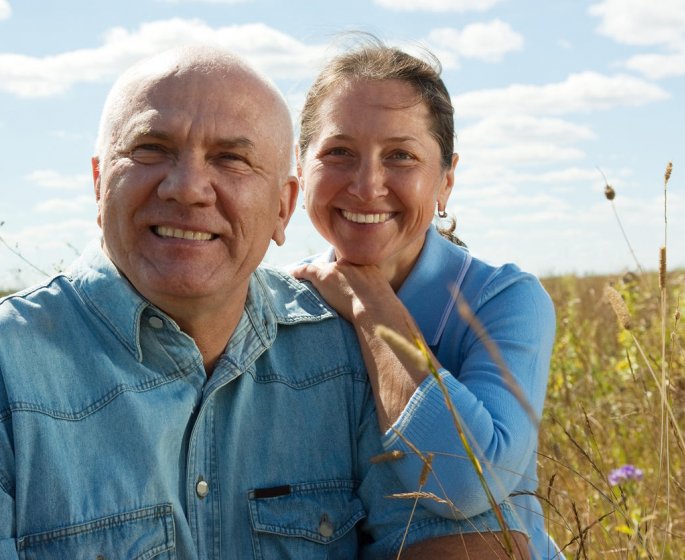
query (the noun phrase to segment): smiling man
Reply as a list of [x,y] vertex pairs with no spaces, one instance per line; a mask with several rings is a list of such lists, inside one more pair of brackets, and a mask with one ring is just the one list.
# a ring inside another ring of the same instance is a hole
[[298,558],[385,558],[396,554],[408,523],[407,543],[417,555],[453,531],[452,522],[412,508],[412,501],[387,499],[401,487],[386,463],[372,464],[371,457],[382,452],[373,400],[354,331],[331,311],[309,287],[277,271],[258,267],[271,239],[280,245],[297,196],[297,180],[289,174],[293,136],[287,107],[276,90],[245,63],[227,53],[204,47],[172,51],[138,64],[115,84],[103,111],[93,173],[102,241],[92,244],[67,272],[0,302],[0,559],[142,558],[170,559]]

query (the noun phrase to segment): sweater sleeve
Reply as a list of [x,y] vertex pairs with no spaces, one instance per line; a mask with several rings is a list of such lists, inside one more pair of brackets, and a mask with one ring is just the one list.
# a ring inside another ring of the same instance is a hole
[[[446,391],[444,395],[434,377],[426,379],[411,398],[400,417],[382,439],[385,450],[400,450],[406,455],[392,465],[408,491],[417,490],[424,464],[412,449],[417,449],[424,454],[432,453],[432,472],[421,490],[432,493],[447,504],[429,498],[421,501],[429,510],[446,517],[469,518],[491,508],[476,471],[461,442],[453,417],[446,404],[446,398],[454,407],[496,502],[500,502],[519,486],[536,452],[538,429],[503,379],[502,372],[485,344],[470,327],[457,348],[448,348],[456,364],[461,364],[458,371],[440,370]],[[543,408],[555,328],[554,310],[550,298],[536,279],[530,275],[519,273],[508,278],[506,274],[497,275],[483,288],[477,301],[472,303],[472,310],[501,355],[509,371],[539,419]],[[440,363],[450,368],[443,356]]]

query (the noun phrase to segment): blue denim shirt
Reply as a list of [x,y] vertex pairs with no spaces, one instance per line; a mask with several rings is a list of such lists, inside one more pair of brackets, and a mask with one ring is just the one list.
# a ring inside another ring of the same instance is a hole
[[386,498],[403,488],[388,464],[370,462],[382,450],[373,400],[353,329],[337,317],[309,287],[273,270],[259,269],[252,277],[244,313],[209,381],[197,346],[170,318],[138,295],[96,245],[91,245],[70,271],[0,303],[0,559],[141,558],[170,559],[297,558],[386,558],[397,550],[411,518],[407,543],[454,532],[454,524],[419,507],[412,517],[412,501]]

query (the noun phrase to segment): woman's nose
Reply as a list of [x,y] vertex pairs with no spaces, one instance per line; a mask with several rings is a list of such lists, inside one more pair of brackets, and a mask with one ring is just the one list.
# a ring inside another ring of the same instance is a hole
[[184,205],[191,206],[195,205],[206,206],[214,204],[216,200],[216,194],[211,175],[211,169],[204,157],[189,155],[182,155],[170,166],[166,175],[158,187],[158,196],[163,200],[172,200]]
[[387,188],[385,184],[385,175],[382,164],[372,161],[362,161],[359,166],[351,182],[348,187],[348,191],[354,196],[363,201],[370,201],[387,194]]

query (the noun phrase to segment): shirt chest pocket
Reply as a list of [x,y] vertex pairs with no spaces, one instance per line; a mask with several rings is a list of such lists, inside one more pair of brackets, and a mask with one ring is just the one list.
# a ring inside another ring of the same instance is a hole
[[67,559],[72,560],[175,560],[175,542],[172,506],[165,504],[119,514],[42,533],[30,535],[17,540],[17,549],[21,560]]
[[261,560],[282,559],[350,559],[358,556],[358,538],[355,526],[366,514],[362,503],[354,491],[355,484],[351,481],[325,481],[254,490],[249,493],[249,504],[255,557]]

